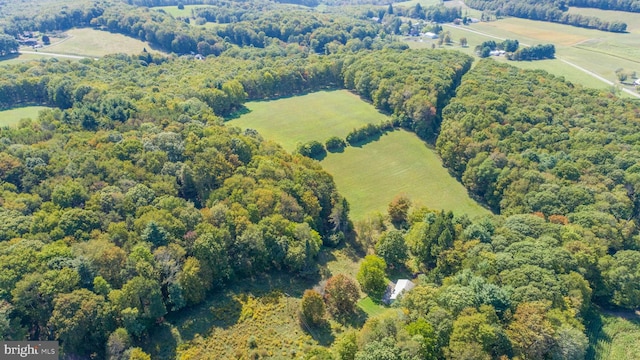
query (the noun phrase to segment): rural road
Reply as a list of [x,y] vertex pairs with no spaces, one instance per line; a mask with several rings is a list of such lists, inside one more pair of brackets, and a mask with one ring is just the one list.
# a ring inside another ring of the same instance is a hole
[[[599,80],[611,86],[615,86],[615,83],[591,71],[571,62],[564,59],[560,57],[556,56],[557,59],[577,69],[582,71]],[[476,34],[504,41],[505,39],[485,33],[460,26],[458,26],[447,24],[443,24],[443,26],[448,27],[459,29],[465,31],[471,32]],[[628,94],[637,98],[640,98],[640,94],[637,93],[626,88],[621,88],[621,90]],[[523,43],[519,44],[526,46],[530,46],[530,45]]]
[[70,55],[55,53],[44,52],[30,51],[26,51],[20,50],[19,53],[30,54],[41,55],[59,57],[66,58],[79,59],[90,58],[85,56]]

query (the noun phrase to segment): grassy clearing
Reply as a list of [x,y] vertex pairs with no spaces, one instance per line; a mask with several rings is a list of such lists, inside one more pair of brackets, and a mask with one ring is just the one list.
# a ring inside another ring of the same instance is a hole
[[192,10],[196,8],[200,8],[213,7],[209,5],[184,5],[184,9],[180,9],[176,6],[169,6],[153,7],[153,9],[158,10],[162,10],[166,13],[171,15],[174,17],[192,18]]
[[403,194],[409,197],[415,205],[425,205],[434,209],[452,210],[456,213],[465,213],[471,216],[484,215],[490,213],[469,197],[465,188],[451,176],[443,166],[437,154],[413,134],[405,131],[396,131],[383,136],[378,141],[359,147],[347,147],[343,153],[330,154],[321,162],[323,167],[332,174],[339,190],[349,201],[351,208],[351,217],[355,220],[364,219],[367,214],[374,212],[386,212],[387,206],[396,195]]
[[624,314],[601,314],[591,322],[590,326],[587,330],[589,336],[591,347],[585,359],[593,360],[640,359],[640,326],[640,316],[632,313],[626,313]]
[[323,91],[310,94],[271,101],[250,102],[245,105],[250,112],[228,123],[244,129],[249,128],[257,129],[265,139],[273,140],[279,143],[289,151],[295,150],[297,143],[315,140],[322,142],[334,135],[344,138],[353,129],[371,123],[379,123],[387,119],[386,115],[380,113],[370,104],[363,101],[357,96],[345,90]]
[[155,359],[210,359],[213,353],[217,359],[254,359],[248,355],[258,354],[261,358],[288,356],[321,343],[332,341],[330,330],[315,329],[313,334],[318,340],[303,330],[298,322],[297,315],[302,294],[305,289],[312,288],[319,279],[304,281],[293,278],[288,275],[271,274],[238,282],[221,292],[210,296],[204,303],[167,316],[164,323],[155,329],[143,347]]
[[87,28],[73,29],[67,32],[68,37],[62,41],[55,43],[42,49],[43,52],[47,52],[95,57],[99,57],[115,53],[140,54],[145,47],[148,51],[152,51],[151,44],[123,35]]
[[19,123],[21,119],[29,118],[34,120],[38,118],[39,112],[49,108],[42,106],[26,106],[28,107],[23,107],[0,111],[0,126],[11,126],[15,125]]
[[377,303],[376,303],[369,297],[362,298],[357,304],[369,317],[374,317],[385,313],[393,309]]
[[212,308],[210,316],[226,316],[230,313],[237,317],[236,323],[228,327],[214,327],[205,338],[197,337],[188,343],[182,346],[178,352],[178,357],[182,359],[210,359],[213,353],[217,359],[230,358],[245,359],[282,357],[289,358],[308,350],[312,346],[318,344],[315,340],[301,329],[296,316],[296,312],[299,307],[299,300],[285,297],[282,293],[274,293],[258,297],[246,295],[236,297],[228,308]]
[[406,1],[394,3],[393,2],[393,6],[404,7],[406,8],[415,7],[419,2],[422,7],[426,7],[435,6],[442,4],[442,0],[408,0],[410,1]]
[[[339,190],[351,203],[351,215],[354,220],[362,219],[371,212],[385,212],[388,204],[397,194],[406,194],[417,205],[425,205],[431,208],[451,210],[457,213],[466,213],[472,216],[489,213],[469,197],[465,188],[448,174],[437,155],[413,134],[403,131],[396,131],[383,137],[378,141],[359,147],[347,147],[343,153],[329,154],[322,162],[323,167],[333,175]],[[345,137],[350,130],[368,123],[378,123],[387,118],[367,103],[345,90],[335,91],[325,91],[273,101],[253,102],[246,104],[250,112],[228,123],[241,128],[253,128],[259,131],[265,139],[270,139],[280,143],[289,151],[294,150],[297,143],[312,140],[324,141],[332,135]]]

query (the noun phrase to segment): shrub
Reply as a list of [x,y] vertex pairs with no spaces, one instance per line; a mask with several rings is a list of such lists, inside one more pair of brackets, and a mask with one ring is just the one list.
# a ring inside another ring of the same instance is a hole
[[327,139],[325,143],[326,149],[327,150],[331,152],[339,152],[343,150],[346,146],[346,144],[344,140],[336,136],[333,136],[328,139]]

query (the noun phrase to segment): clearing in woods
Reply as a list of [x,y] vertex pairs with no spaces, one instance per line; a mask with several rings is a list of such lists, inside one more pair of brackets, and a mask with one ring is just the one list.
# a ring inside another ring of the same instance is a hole
[[18,124],[20,120],[28,118],[34,120],[38,119],[39,112],[49,108],[42,106],[28,106],[1,111],[0,112],[0,126],[10,126]]
[[67,37],[49,46],[43,48],[39,51],[45,52],[95,57],[101,57],[109,54],[120,53],[124,53],[132,55],[142,53],[145,48],[149,51],[159,53],[152,49],[149,43],[120,34],[112,33],[89,28],[80,28],[66,31]]
[[[333,177],[341,194],[346,197],[350,204],[352,220],[361,220],[372,212],[385,213],[388,205],[396,195],[407,195],[415,205],[422,205],[438,210],[450,210],[460,214],[467,213],[470,217],[491,213],[470,198],[465,188],[444,168],[438,155],[414,134],[404,131],[395,131],[382,136],[379,140],[357,147],[348,147],[341,153],[330,153],[320,163]],[[317,140],[323,142],[331,136],[338,136],[344,139],[353,128],[369,123],[378,123],[389,118],[376,111],[373,106],[345,90],[318,92],[306,95],[270,101],[252,102],[246,104],[250,112],[230,121],[230,125],[256,129],[265,138],[281,143],[286,150],[295,150],[296,143]]]
[[372,106],[346,90],[339,90],[335,91],[323,91],[297,96],[268,101],[247,102],[245,105],[249,112],[228,123],[244,129],[249,128],[256,129],[266,139],[273,140],[281,144],[286,150],[291,151],[295,150],[297,143],[315,140],[324,143],[330,136],[338,136],[344,139],[351,130],[372,123],[376,124],[388,120],[387,116],[379,112]]

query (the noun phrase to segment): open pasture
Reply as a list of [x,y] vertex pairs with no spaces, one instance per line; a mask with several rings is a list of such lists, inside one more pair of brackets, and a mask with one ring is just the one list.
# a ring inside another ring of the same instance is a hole
[[333,176],[339,191],[349,201],[352,219],[357,220],[363,219],[371,212],[386,212],[388,204],[398,195],[407,195],[416,206],[423,205],[433,209],[451,210],[459,214],[467,213],[470,217],[491,213],[469,197],[465,188],[443,167],[440,159],[434,150],[429,148],[414,134],[404,131],[396,131],[385,135],[378,140],[360,147],[347,147],[343,153],[331,153],[320,163]]
[[244,129],[249,128],[256,129],[264,138],[276,141],[289,151],[295,150],[297,143],[315,140],[324,143],[330,136],[338,136],[344,138],[352,129],[371,123],[377,124],[387,119],[387,116],[379,112],[370,104],[361,100],[358,96],[344,90],[324,91],[298,96],[269,101],[250,102],[245,104],[249,112],[236,119],[229,122],[230,125],[237,126]]
[[28,107],[23,107],[0,111],[0,126],[12,126],[18,124],[22,119],[29,118],[34,120],[38,118],[39,112],[43,110],[49,108],[42,106],[26,106]]
[[43,52],[77,55],[95,57],[101,57],[110,54],[118,53],[135,54],[141,53],[145,47],[148,51],[152,51],[151,45],[146,42],[122,35],[88,28],[71,29],[67,33],[68,37],[59,42],[53,44],[42,49]]

